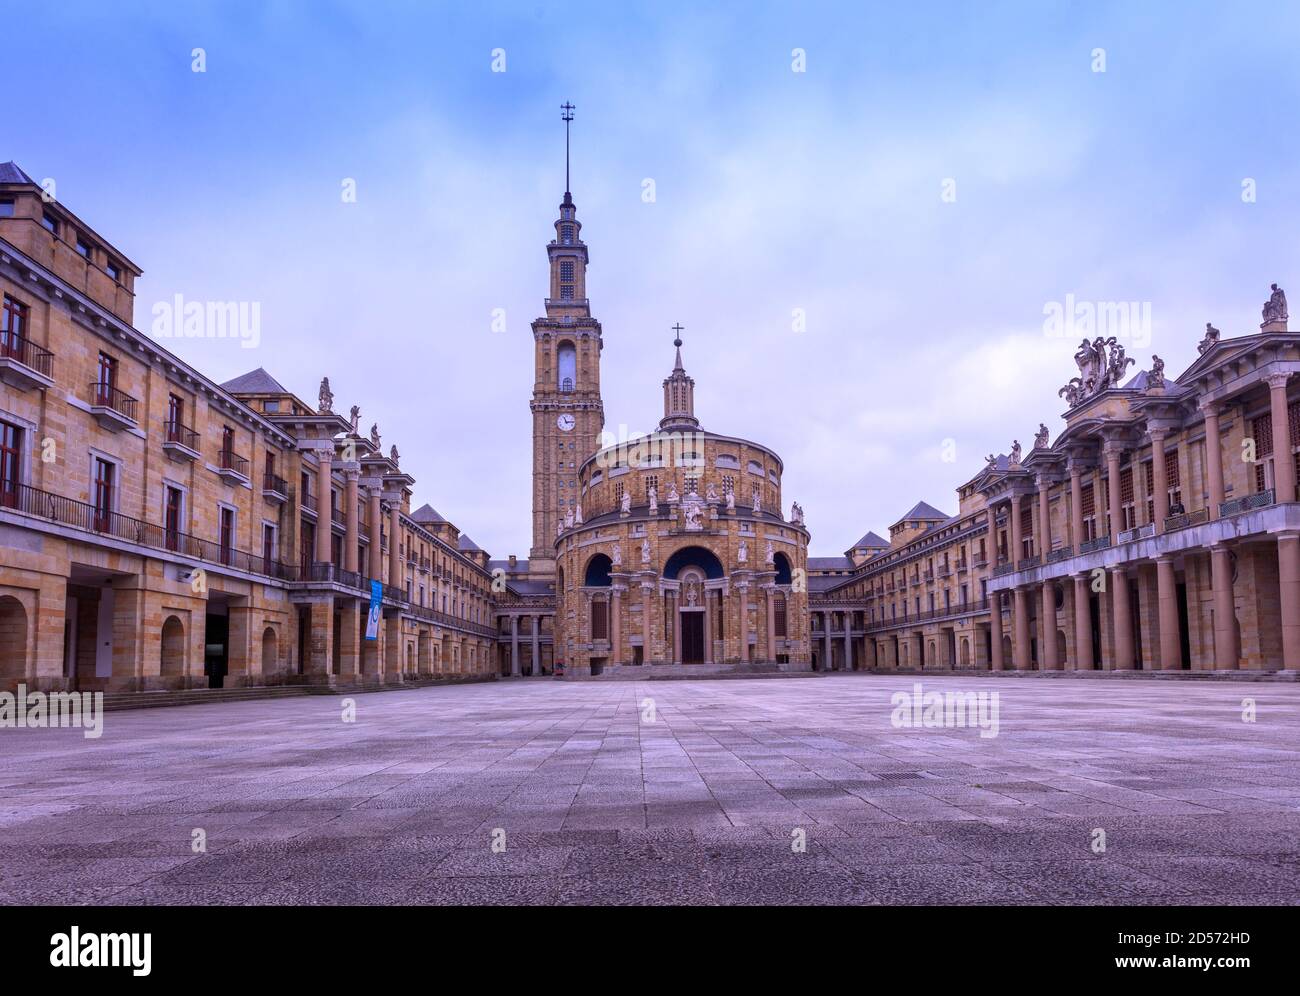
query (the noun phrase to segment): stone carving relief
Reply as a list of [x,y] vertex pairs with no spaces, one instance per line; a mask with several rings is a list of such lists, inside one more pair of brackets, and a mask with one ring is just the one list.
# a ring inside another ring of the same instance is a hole
[[1073,407],[1101,392],[1118,386],[1128,367],[1134,365],[1134,359],[1126,356],[1124,346],[1114,337],[1104,338],[1100,336],[1091,341],[1084,338],[1074,356],[1079,373],[1058,391],[1058,396],[1065,397],[1069,406]]

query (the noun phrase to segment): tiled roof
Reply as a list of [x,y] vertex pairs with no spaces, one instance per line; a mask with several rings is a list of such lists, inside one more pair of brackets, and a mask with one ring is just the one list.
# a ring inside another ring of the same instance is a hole
[[288,393],[286,389],[263,368],[260,367],[226,382],[221,385],[224,389],[232,393],[262,394],[267,393]]
[[465,534],[459,535],[458,547],[461,551],[470,552],[482,552],[480,548]]
[[522,595],[537,594],[552,594],[553,592],[548,582],[537,580],[511,580],[507,582],[509,587],[517,593]]
[[864,548],[887,548],[891,544],[872,531],[868,531],[857,543],[853,544],[853,549]]
[[427,503],[411,514],[411,519],[416,522],[422,524],[435,523],[442,523],[447,521]]
[[809,570],[851,570],[854,566],[853,561],[846,556],[834,556],[830,557],[809,557],[807,562]]
[[24,184],[39,185],[29,176],[13,161],[0,164],[0,184]]
[[500,569],[508,572],[512,571],[520,573],[528,572],[529,566],[529,561],[524,558],[516,559],[516,566],[512,569],[508,559],[504,559],[490,560],[488,566],[492,569]]
[[900,517],[900,521],[907,519],[938,520],[945,520],[949,518],[948,514],[938,510],[924,501],[920,501],[907,513]]
[[[1142,391],[1146,390],[1148,385],[1149,375],[1148,371],[1143,370],[1134,375],[1128,382],[1123,385],[1126,390],[1130,389]],[[1166,389],[1177,387],[1177,382],[1166,376],[1165,381]]]

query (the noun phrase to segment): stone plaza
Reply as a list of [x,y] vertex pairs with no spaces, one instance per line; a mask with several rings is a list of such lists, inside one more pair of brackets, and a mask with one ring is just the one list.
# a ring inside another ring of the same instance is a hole
[[[74,730],[7,730],[0,808],[0,902],[8,904],[573,904],[603,903],[1068,904],[1293,904],[1300,901],[1300,687],[1293,683],[1016,676],[895,676],[858,674],[741,680],[570,682],[521,680],[110,712],[98,740]],[[998,692],[997,736],[972,728],[895,727],[893,697],[923,680],[925,691]]]

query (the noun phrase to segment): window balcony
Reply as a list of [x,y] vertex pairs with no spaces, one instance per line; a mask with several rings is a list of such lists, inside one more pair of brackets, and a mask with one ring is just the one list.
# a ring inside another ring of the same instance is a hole
[[314,519],[317,517],[317,505],[315,496],[308,494],[303,494],[300,499],[300,508],[302,512],[307,514]]
[[1073,556],[1073,546],[1063,546],[1048,553],[1046,562],[1050,564],[1069,559]]
[[331,519],[332,523],[342,526],[346,526],[346,519],[344,511],[337,507],[332,507],[330,511]]
[[1165,532],[1171,532],[1208,522],[1209,513],[1208,509],[1201,509],[1188,513],[1183,513],[1167,517],[1165,521]]
[[194,461],[200,459],[199,444],[199,434],[192,429],[179,422],[169,421],[164,425],[165,431],[163,442],[163,450],[170,457],[180,460]]
[[246,484],[250,482],[249,460],[229,450],[222,449],[219,453],[217,472],[224,479],[231,483],[239,483]]
[[1223,502],[1220,506],[1220,516],[1225,517],[1256,509],[1270,506],[1275,504],[1275,493],[1272,488],[1264,491]]
[[91,412],[104,428],[114,431],[137,427],[138,400],[113,386],[106,383],[96,381],[90,383]]
[[1120,532],[1118,536],[1118,543],[1126,543],[1154,535],[1154,523],[1148,523],[1141,526],[1137,526]]
[[44,390],[53,386],[52,366],[53,354],[17,333],[2,331],[0,335],[0,381],[21,390]]
[[262,484],[262,493],[264,498],[282,504],[287,501],[288,495],[287,482],[281,477],[269,472],[264,472]]
[[1079,552],[1082,555],[1107,548],[1111,546],[1111,541],[1109,535],[1105,535],[1080,543]]

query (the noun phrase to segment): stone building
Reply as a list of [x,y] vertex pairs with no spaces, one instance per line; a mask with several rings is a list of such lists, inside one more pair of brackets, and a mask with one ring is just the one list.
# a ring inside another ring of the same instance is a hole
[[[413,478],[399,468],[396,446],[383,454],[377,427],[362,435],[357,407],[348,419],[335,411],[327,379],[313,408],[260,369],[218,385],[133,326],[135,264],[11,163],[0,166],[0,284],[4,308],[0,334],[0,686],[125,690],[301,682],[360,684],[493,673],[496,641],[487,555],[429,508],[410,512]],[[365,640],[373,579],[380,581],[375,640]],[[228,317],[209,312],[185,318],[208,323]]]
[[1175,380],[1165,377],[1163,360],[1123,381],[1133,361],[1114,338],[1085,339],[1074,356],[1080,372],[1060,392],[1069,407],[1056,440],[1042,424],[1027,455],[1016,441],[1009,456],[990,456],[986,467],[959,489],[959,513],[952,517],[910,513],[892,529],[890,547],[867,558],[850,576],[813,578],[814,637],[844,634],[844,614],[860,613],[862,653],[854,665],[877,669],[976,668],[1028,670],[1293,671],[1300,668],[1300,395],[1300,334],[1288,332],[1285,295],[1274,285],[1258,331],[1226,339],[1208,323],[1197,360]]

